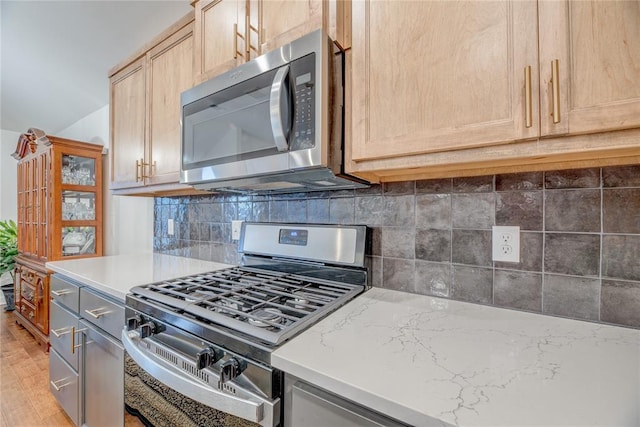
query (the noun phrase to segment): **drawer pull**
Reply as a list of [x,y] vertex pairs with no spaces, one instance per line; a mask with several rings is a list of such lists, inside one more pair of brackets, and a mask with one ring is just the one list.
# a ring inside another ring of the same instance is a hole
[[76,327],[72,327],[71,336],[71,350],[72,354],[75,354],[75,349],[82,347],[82,344],[76,345],[75,341],[75,337],[77,333],[86,331],[87,329],[88,328],[78,329],[74,328]]
[[[68,380],[70,379],[68,378],[63,378],[63,379],[56,381],[50,381],[50,383],[56,391],[60,391],[63,388],[69,385],[73,384],[73,382]],[[68,381],[67,382],[60,385],[57,384],[65,381]]]
[[111,313],[112,311],[104,307],[101,307],[96,309],[90,310],[85,310],[85,312],[95,319],[99,319],[102,316]]
[[55,296],[62,296],[68,294],[73,293],[73,290],[69,289],[64,289],[57,291],[51,290],[51,293]]
[[58,338],[64,335],[71,333],[71,328],[67,327],[63,328],[61,328],[56,330],[52,329],[51,328],[51,333],[53,333]]

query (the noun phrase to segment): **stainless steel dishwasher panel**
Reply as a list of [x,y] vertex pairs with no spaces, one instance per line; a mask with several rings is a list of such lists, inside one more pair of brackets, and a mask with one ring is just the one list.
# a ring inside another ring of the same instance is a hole
[[290,399],[289,403],[285,405],[285,427],[325,427],[329,426],[352,427],[408,427],[407,425],[376,412],[318,388],[302,381],[295,381],[292,385],[288,385],[287,395]]
[[80,320],[80,327],[83,331],[84,337],[83,345],[84,351],[84,374],[82,387],[84,400],[84,422],[86,426],[91,427],[109,426],[113,427],[124,426],[124,348],[120,342],[108,336],[85,320]]

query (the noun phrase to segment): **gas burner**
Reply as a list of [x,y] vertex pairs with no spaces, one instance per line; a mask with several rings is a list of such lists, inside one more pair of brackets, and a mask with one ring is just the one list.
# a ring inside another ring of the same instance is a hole
[[213,292],[209,291],[196,291],[192,293],[184,296],[185,301],[191,303],[200,302],[198,301],[208,300],[216,296],[217,295]]
[[264,328],[271,326],[268,322],[275,323],[281,323],[283,319],[282,318],[282,313],[279,309],[273,308],[263,308],[253,311],[250,315],[254,317],[248,317],[248,322],[252,325]]
[[241,301],[237,300],[225,299],[221,299],[217,302],[217,306],[214,310],[220,313],[232,315],[237,314],[231,310],[240,311],[245,311],[245,304]]

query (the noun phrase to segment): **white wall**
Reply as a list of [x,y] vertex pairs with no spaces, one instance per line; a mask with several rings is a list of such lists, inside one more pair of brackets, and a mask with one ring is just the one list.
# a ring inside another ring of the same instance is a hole
[[[110,180],[110,171],[107,154],[103,158],[104,206],[103,214],[104,228],[104,255],[128,254],[142,252],[151,252],[153,248],[153,197],[113,196],[108,188]],[[80,120],[56,135],[61,137],[88,142],[98,143],[108,148],[109,144],[109,106],[107,105],[102,108]]]
[[[104,225],[104,255],[128,254],[142,252],[151,252],[153,248],[153,197],[112,196],[108,188],[110,182],[109,178],[108,155],[104,155],[103,159],[104,207],[103,213]],[[0,136],[0,175],[1,179],[0,192],[0,220],[17,218],[17,161],[10,156],[15,150],[20,133],[2,130]],[[109,106],[107,105],[87,116],[65,129],[55,134],[55,136],[109,146]]]
[[0,220],[4,220],[11,219],[15,221],[17,218],[17,160],[10,156],[15,151],[20,133],[1,129],[0,134]]

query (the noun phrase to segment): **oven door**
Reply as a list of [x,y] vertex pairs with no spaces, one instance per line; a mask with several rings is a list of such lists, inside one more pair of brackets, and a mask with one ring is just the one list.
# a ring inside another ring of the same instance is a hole
[[[125,404],[128,411],[153,425],[165,425],[198,426],[206,423],[221,426],[262,426],[273,427],[280,425],[280,399],[268,399],[253,392],[240,388],[235,384],[221,384],[217,373],[207,368],[199,370],[193,360],[152,338],[141,339],[137,331],[129,331],[125,328],[122,334],[122,341],[126,351],[125,358]],[[211,384],[220,384],[217,388]]]

